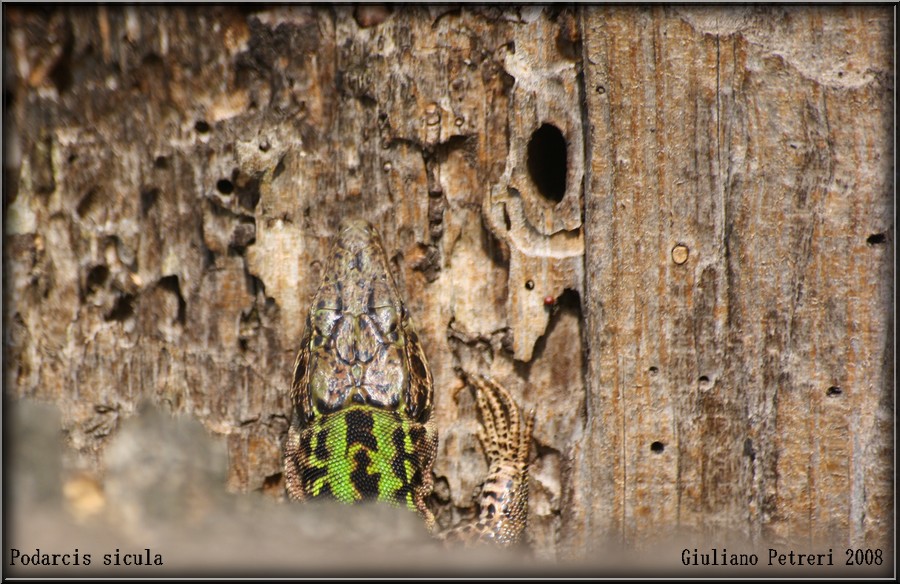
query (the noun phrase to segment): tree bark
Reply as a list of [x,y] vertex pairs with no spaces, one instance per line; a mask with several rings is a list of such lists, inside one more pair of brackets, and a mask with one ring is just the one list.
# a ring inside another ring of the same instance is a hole
[[491,374],[536,414],[528,539],[541,558],[584,557],[610,541],[641,549],[673,529],[717,537],[875,547],[892,545],[893,240],[890,11],[882,8],[460,8],[300,7],[99,7],[5,10],[4,307],[6,394],[57,403],[68,445],[67,468],[104,476],[104,447],[144,399],[190,414],[228,441],[230,490],[282,496],[280,451],[288,420],[290,371],[328,245],[344,215],[358,215],[377,224],[433,369],[440,444],[435,470],[437,519],[447,525],[472,512],[471,495],[487,468],[475,438],[475,404],[455,368]]

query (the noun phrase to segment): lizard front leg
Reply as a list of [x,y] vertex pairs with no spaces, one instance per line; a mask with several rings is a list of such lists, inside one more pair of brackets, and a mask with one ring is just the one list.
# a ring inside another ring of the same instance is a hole
[[466,544],[489,543],[504,546],[514,545],[520,540],[527,523],[528,477],[528,461],[534,418],[534,411],[523,416],[509,392],[490,377],[467,375],[466,377],[475,390],[476,403],[482,420],[478,433],[479,440],[488,459],[489,472],[482,485],[478,496],[479,516],[473,522],[455,527],[440,536],[446,541]]

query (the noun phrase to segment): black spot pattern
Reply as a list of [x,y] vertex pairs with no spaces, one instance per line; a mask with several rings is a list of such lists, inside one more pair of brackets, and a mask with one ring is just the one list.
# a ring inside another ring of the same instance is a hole
[[[422,447],[421,441],[426,436],[423,428],[414,427],[409,431],[413,444],[413,453],[405,453],[405,433],[403,429],[398,427],[392,433],[392,444],[397,453],[391,462],[392,472],[402,482],[402,486],[396,489],[393,494],[394,500],[399,504],[407,504],[414,492],[422,483],[422,472],[419,452]],[[407,474],[406,461],[410,462],[414,470],[411,478]],[[415,434],[420,437],[418,441],[411,437]]]
[[414,490],[412,486],[408,485],[405,485],[395,490],[393,494],[393,498],[396,503],[404,506],[408,504],[409,498]]
[[425,440],[426,436],[426,431],[424,427],[420,426],[415,426],[410,429],[409,434],[412,441],[415,450],[419,450],[423,441]]
[[355,465],[349,476],[354,487],[363,500],[376,499],[379,491],[378,487],[381,475],[378,472],[370,474],[368,471],[368,467],[371,461],[368,452],[361,450],[355,454],[354,459]]
[[311,443],[312,437],[311,433],[307,432],[302,432],[299,445],[300,452],[304,460],[305,459],[310,459],[312,452],[312,447]]
[[328,430],[322,429],[316,434],[316,442],[315,455],[318,460],[323,461],[327,461],[330,455],[330,453],[327,447],[326,441],[328,434]]
[[352,410],[347,413],[345,418],[347,435],[346,440],[348,449],[352,444],[360,444],[363,448],[354,455],[354,467],[349,476],[350,480],[362,499],[373,499],[378,497],[378,488],[381,475],[377,472],[371,474],[367,471],[371,461],[368,451],[378,451],[377,440],[373,433],[374,421],[371,413],[359,410]]
[[[302,468],[302,480],[304,491],[308,493],[312,491],[313,486],[317,480],[323,477],[327,474],[327,469],[313,466],[306,466]],[[324,490],[319,493],[319,497],[324,496]],[[328,494],[331,494],[330,489]]]
[[317,497],[318,498],[336,499],[331,489],[329,484],[325,483],[327,484],[323,485]]
[[353,410],[346,413],[346,421],[347,433],[346,440],[348,448],[353,444],[357,443],[369,450],[374,451],[378,450],[377,440],[372,431],[374,427],[374,421],[371,413],[358,410]]
[[408,455],[404,452],[405,440],[405,433],[402,428],[398,427],[392,433],[392,442],[397,454],[391,461],[392,469],[395,475],[406,485],[408,484],[408,479],[406,475],[406,470],[404,462],[407,458],[411,458],[414,465],[417,461],[415,456]]
[[428,444],[428,435],[425,427],[417,425],[410,428],[409,432],[409,436],[412,443],[412,454],[408,455],[407,460],[411,460],[414,470],[413,476],[409,478],[409,484],[413,485],[417,487],[423,484],[423,470],[430,471],[430,464],[429,460],[433,454],[428,454],[435,445],[434,443]]

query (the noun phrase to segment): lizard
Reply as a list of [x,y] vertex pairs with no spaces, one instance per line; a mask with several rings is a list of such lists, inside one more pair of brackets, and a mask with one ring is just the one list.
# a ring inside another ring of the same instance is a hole
[[479,514],[472,520],[448,529],[439,528],[427,503],[434,481],[432,470],[438,447],[438,434],[433,417],[434,381],[422,345],[392,274],[377,230],[363,219],[344,220],[326,261],[323,277],[310,307],[294,367],[290,395],[292,414],[283,450],[285,488],[289,499],[303,501],[326,497],[350,504],[375,499],[418,512],[431,534],[445,542],[466,545],[485,543],[508,547],[520,542],[527,523],[528,459],[535,413],[522,414],[508,391],[490,377],[461,373],[475,391],[476,405],[482,420],[477,436],[490,465],[477,499]]

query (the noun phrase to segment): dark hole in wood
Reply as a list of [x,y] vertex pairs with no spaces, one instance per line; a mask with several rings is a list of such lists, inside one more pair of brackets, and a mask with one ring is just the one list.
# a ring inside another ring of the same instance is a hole
[[234,190],[234,184],[229,180],[224,178],[217,181],[216,186],[218,191],[223,194],[228,195],[232,194]]
[[91,293],[104,285],[108,279],[109,273],[109,269],[104,265],[97,265],[90,270],[86,279],[86,286],[88,293]]
[[876,245],[885,243],[886,237],[884,233],[877,233],[869,236],[866,241],[868,245]]
[[525,283],[525,287],[527,290],[531,290],[534,288],[534,284],[533,280],[527,280]]
[[651,366],[648,370],[650,374],[654,375],[658,373],[658,368],[655,366]]
[[147,188],[142,190],[140,194],[141,206],[141,211],[143,215],[146,215],[149,210],[155,205],[159,197],[160,191],[158,188]]
[[235,227],[232,233],[229,244],[230,248],[240,254],[244,253],[246,247],[255,242],[256,234],[256,228],[255,221],[251,219],[242,218],[240,224]]
[[93,188],[84,195],[77,205],[76,211],[80,217],[84,217],[93,209],[99,198],[96,187]]
[[279,486],[282,480],[282,474],[283,473],[279,472],[272,475],[270,475],[264,478],[263,489],[270,489]]
[[709,379],[708,377],[704,375],[705,376],[700,376],[698,380],[700,382],[698,383],[704,384],[709,383]]
[[272,179],[276,179],[284,172],[285,168],[284,155],[279,160],[273,172]]
[[256,178],[252,178],[241,184],[239,181],[237,189],[237,194],[238,202],[246,209],[252,211],[257,205],[260,199],[259,180]]
[[362,5],[355,8],[353,13],[354,19],[360,28],[367,28],[375,26],[382,23],[391,13],[392,9],[386,5]]
[[206,121],[202,120],[198,120],[195,124],[195,130],[201,133],[206,133],[210,131],[210,126]]
[[842,390],[840,387],[836,386],[830,386],[826,391],[826,395],[830,397],[833,397],[838,396],[842,394]]
[[107,316],[107,320],[123,321],[133,316],[134,312],[134,307],[135,297],[129,294],[125,294],[118,297],[113,308]]
[[179,279],[177,275],[170,275],[161,278],[158,283],[161,288],[175,295],[178,303],[178,307],[177,312],[173,319],[172,323],[179,323],[183,325],[185,321],[186,302],[181,292]]
[[567,146],[565,138],[560,130],[552,124],[544,124],[532,134],[527,147],[527,166],[530,177],[543,197],[555,203],[559,202],[563,199],[566,189],[567,159]]
[[664,451],[665,447],[663,443],[658,441],[654,441],[650,446],[651,451],[655,453],[660,453]]
[[214,251],[208,248],[205,248],[203,265],[205,270],[206,269],[214,268],[216,263],[216,255]]
[[66,37],[60,54],[61,56],[48,74],[49,79],[53,82],[56,87],[59,94],[63,94],[72,86],[74,79],[72,68],[73,63],[72,59],[74,44],[74,35],[68,34]]
[[154,166],[158,169],[164,169],[168,167],[168,159],[164,156],[157,156],[154,162]]
[[746,438],[744,442],[743,454],[748,457],[752,460],[755,460],[756,452],[753,446],[753,442],[751,438]]

